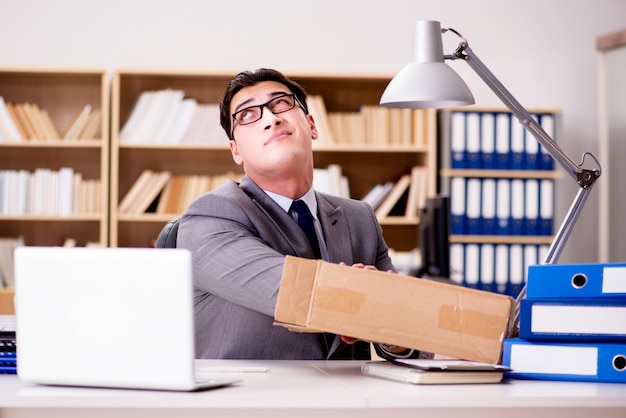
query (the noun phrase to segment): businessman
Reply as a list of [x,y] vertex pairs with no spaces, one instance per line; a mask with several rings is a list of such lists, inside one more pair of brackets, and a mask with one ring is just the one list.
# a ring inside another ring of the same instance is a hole
[[[272,323],[286,255],[310,258],[321,258],[330,262],[382,270],[394,270],[382,232],[371,207],[363,202],[321,194],[313,189],[313,159],[312,144],[318,136],[314,118],[308,113],[305,90],[297,83],[272,68],[239,73],[229,82],[220,104],[220,122],[228,137],[233,160],[242,167],[245,174],[240,183],[230,181],[215,190],[200,197],[191,204],[181,218],[177,246],[191,250],[193,257],[196,351],[197,358],[254,359],[370,359],[369,343],[329,334],[294,333]],[[408,356],[416,353],[399,348],[385,347],[381,354],[393,353],[397,356]],[[307,220],[312,232],[308,235],[300,224]]]

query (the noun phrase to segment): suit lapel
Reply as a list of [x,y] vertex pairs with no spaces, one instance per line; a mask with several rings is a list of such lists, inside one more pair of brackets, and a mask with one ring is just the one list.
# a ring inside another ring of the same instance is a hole
[[[316,193],[319,219],[323,230],[328,249],[329,261],[336,263],[342,261],[349,265],[353,264],[350,236],[348,225],[343,208],[340,206],[335,208],[322,194]],[[332,243],[332,245],[327,244]]]
[[[263,221],[261,226],[261,219],[255,217],[255,225],[258,229],[261,238],[267,240],[275,245],[276,250],[289,254],[301,257],[314,258],[313,251],[305,234],[291,216],[286,212],[248,177],[244,175],[240,187],[251,199],[256,206],[263,214]],[[271,235],[279,237],[283,244],[279,244],[275,239],[271,239]],[[297,240],[293,238],[300,236],[305,239]]]

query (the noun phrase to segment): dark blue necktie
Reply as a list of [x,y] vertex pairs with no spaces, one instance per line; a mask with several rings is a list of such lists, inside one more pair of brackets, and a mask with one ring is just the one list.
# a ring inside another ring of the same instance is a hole
[[296,212],[298,224],[305,233],[313,249],[316,258],[320,260],[321,254],[319,244],[315,230],[314,223],[314,219],[308,207],[304,201],[300,200],[296,200],[291,204],[290,212]]

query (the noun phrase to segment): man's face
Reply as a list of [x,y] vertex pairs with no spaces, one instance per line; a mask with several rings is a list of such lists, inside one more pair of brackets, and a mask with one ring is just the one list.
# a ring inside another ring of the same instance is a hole
[[[241,125],[233,121],[233,132],[235,141],[230,141],[230,146],[234,161],[239,165],[243,165],[245,172],[254,179],[262,178],[266,179],[297,175],[312,164],[312,141],[318,136],[312,116],[306,115],[296,101],[294,109],[275,114],[267,107],[262,107],[262,115],[260,119],[249,124]],[[233,96],[230,109],[231,114],[252,106],[264,104],[279,96],[292,93],[287,87],[280,83],[272,81],[267,81],[242,89]]]

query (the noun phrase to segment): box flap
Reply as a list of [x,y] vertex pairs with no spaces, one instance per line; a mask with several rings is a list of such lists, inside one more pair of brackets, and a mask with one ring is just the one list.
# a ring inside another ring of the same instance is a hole
[[312,295],[316,279],[318,275],[317,272],[321,260],[314,260],[299,258],[291,256],[286,256],[275,312],[275,317],[277,321],[301,327],[308,327],[308,320],[311,306],[313,299]]

